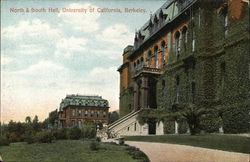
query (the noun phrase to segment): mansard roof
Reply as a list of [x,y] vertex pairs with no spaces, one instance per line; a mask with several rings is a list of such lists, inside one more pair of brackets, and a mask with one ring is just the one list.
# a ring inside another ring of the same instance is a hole
[[95,96],[81,95],[75,94],[77,95],[72,94],[74,95],[67,95],[65,99],[62,99],[62,102],[60,104],[60,111],[68,106],[75,106],[90,107],[107,108],[109,107],[109,104],[107,100],[104,99],[103,100],[101,96]]

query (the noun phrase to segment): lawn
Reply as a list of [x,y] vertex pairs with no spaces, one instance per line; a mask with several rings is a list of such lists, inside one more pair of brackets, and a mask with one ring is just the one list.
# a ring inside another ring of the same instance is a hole
[[250,153],[250,138],[248,137],[239,136],[231,135],[198,135],[194,136],[184,135],[165,135],[163,136],[135,136],[125,137],[125,140],[130,141],[138,141],[155,142],[166,143],[177,144],[194,146],[206,148],[216,149],[220,150],[236,152],[245,153]]
[[25,142],[11,143],[10,146],[0,146],[0,154],[4,161],[16,161],[14,162],[23,161],[27,162],[32,161],[45,161],[58,162],[71,161],[80,162],[78,161],[91,162],[132,162],[136,161],[129,155],[127,149],[126,151],[127,146],[122,146],[110,144],[100,143],[100,149],[96,151],[92,151],[89,149],[90,141],[76,140],[59,140],[61,141],[56,141],[50,144],[45,143],[41,144],[36,143],[34,144],[26,144]]

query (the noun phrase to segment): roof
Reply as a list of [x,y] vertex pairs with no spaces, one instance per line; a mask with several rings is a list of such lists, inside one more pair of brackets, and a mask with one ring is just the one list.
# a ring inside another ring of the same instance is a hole
[[106,99],[102,99],[102,97],[100,96],[78,95],[79,94],[74,95],[75,94],[71,95],[67,95],[65,99],[62,99],[62,102],[60,104],[60,111],[68,106],[77,106],[90,107],[107,108],[109,107],[109,104],[107,100]]

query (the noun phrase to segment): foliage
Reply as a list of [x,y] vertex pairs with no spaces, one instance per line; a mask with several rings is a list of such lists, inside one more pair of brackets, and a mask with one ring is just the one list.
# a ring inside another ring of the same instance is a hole
[[99,150],[99,143],[95,141],[92,141],[89,146],[90,150],[94,151]]
[[19,122],[18,123],[14,122],[11,120],[8,125],[7,127],[7,131],[6,133],[7,137],[10,142],[16,142],[23,141],[23,136],[25,132],[25,125],[23,123]]
[[108,115],[108,124],[110,124],[114,122],[119,119],[119,115],[117,111],[112,111],[114,112],[109,112]]
[[89,138],[89,139],[97,137],[96,136],[96,126],[92,123],[85,123],[83,128],[82,131],[82,136],[85,138]]
[[222,119],[223,117],[223,122],[224,132],[227,133],[241,133],[250,132],[250,117],[249,119],[250,106],[247,106],[243,107],[234,107],[226,110],[223,114]]
[[96,142],[101,142],[101,137],[96,137]]
[[129,146],[129,147],[125,149],[128,151],[129,155],[131,155],[133,158],[134,159],[144,162],[150,162],[148,157],[147,156],[144,152],[140,151],[141,150],[137,148],[132,146]]
[[58,119],[58,113],[57,109],[53,111],[52,111],[49,113],[48,122],[51,126],[52,124],[52,127],[55,127],[56,126],[56,122]]
[[67,139],[67,129],[63,128],[64,129],[58,129],[52,130],[53,135],[57,140],[62,139]]
[[0,136],[0,146],[8,146],[10,143],[7,137],[5,136]]
[[70,128],[68,132],[68,138],[73,140],[77,140],[81,138],[81,130],[77,127],[72,127],[74,128]]
[[36,133],[36,141],[40,143],[51,143],[54,138],[51,132],[46,131],[43,131]]

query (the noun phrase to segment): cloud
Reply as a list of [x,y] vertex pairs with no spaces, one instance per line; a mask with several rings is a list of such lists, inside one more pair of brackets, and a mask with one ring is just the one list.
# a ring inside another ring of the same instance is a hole
[[[63,22],[71,26],[74,30],[84,32],[93,32],[98,30],[100,26],[98,20],[100,16],[100,13],[96,12],[90,13],[89,12],[85,13],[79,12],[81,13],[73,12],[61,12],[57,15],[63,20]],[[97,8],[99,7],[95,6],[90,3],[78,4],[80,3],[73,3],[68,6],[65,8],[72,9],[84,9]]]
[[18,41],[21,39],[23,42],[23,39],[32,37],[38,39],[46,39],[55,37],[60,35],[60,31],[57,29],[55,29],[51,28],[49,24],[44,21],[40,19],[36,18],[37,19],[29,20],[23,20],[21,21],[16,25],[9,26],[2,29],[1,33],[3,38],[9,39],[13,40]]
[[86,49],[86,45],[88,41],[87,39],[83,38],[76,38],[72,36],[73,37],[67,38],[62,38],[56,43],[56,47],[55,54],[57,56],[65,56],[63,57],[69,58],[75,53],[84,52]]
[[128,26],[127,26],[123,24],[117,24],[110,26],[103,30],[103,32],[95,38],[100,40],[102,40],[101,41],[109,43],[114,46],[118,46],[120,48],[124,48],[128,45],[133,43],[133,38],[134,34],[133,33]]
[[5,56],[2,52],[1,55],[1,65],[3,66],[8,64],[12,62],[14,60],[12,58]]

